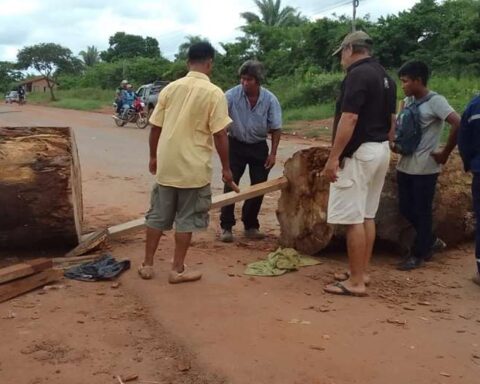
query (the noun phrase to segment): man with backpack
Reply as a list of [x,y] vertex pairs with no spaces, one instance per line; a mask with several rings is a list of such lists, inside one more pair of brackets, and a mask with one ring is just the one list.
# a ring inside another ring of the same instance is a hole
[[472,197],[475,216],[477,221],[476,226],[476,234],[475,238],[476,246],[475,255],[476,257],[477,271],[472,280],[478,285],[480,285],[480,195],[480,95],[473,98],[462,115],[461,126],[459,131],[458,146],[464,165],[465,171],[471,171],[473,175],[472,188]]
[[[393,150],[401,154],[397,167],[397,176],[399,207],[400,212],[416,231],[414,243],[404,261],[397,268],[406,271],[421,267],[425,261],[430,260],[435,249],[444,248],[445,244],[433,234],[432,207],[437,179],[443,165],[456,145],[458,131],[460,124],[460,118],[444,97],[428,89],[429,70],[426,64],[420,61],[412,61],[403,65],[398,73],[406,99],[397,119],[396,137],[393,143]],[[445,120],[452,126],[447,143],[443,150],[438,150]]]
[[365,296],[366,292],[365,286],[368,282],[367,269],[372,253],[375,237],[375,218],[390,159],[389,138],[394,129],[396,101],[396,84],[385,70],[371,55],[373,42],[365,32],[358,31],[347,35],[334,55],[341,54],[341,64],[346,70],[346,76],[342,84],[341,94],[336,106],[333,140],[333,145],[323,171],[323,176],[331,183],[328,204],[328,224],[346,225],[347,248],[350,270],[334,276],[337,282],[325,287],[325,292],[343,295]]

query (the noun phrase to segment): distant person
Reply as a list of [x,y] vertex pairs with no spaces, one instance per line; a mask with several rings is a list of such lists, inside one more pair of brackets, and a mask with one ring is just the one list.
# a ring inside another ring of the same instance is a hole
[[126,89],[122,90],[121,97],[121,101],[123,113],[126,114],[129,109],[132,108],[136,95],[131,84],[127,84]]
[[115,103],[117,106],[116,112],[118,116],[120,113],[123,105],[122,98],[122,92],[127,90],[128,81],[126,80],[122,80],[119,87],[116,90],[115,99]]
[[18,92],[19,100],[19,104],[24,104],[25,100],[25,90],[23,86],[19,86],[17,92]]
[[334,275],[337,282],[324,287],[326,292],[335,294],[361,296],[366,295],[366,285],[369,281],[367,269],[371,257],[376,234],[375,219],[390,159],[389,140],[394,128],[396,100],[396,84],[382,66],[372,57],[372,40],[364,31],[357,31],[346,36],[334,55],[341,55],[341,65],[347,72],[341,87],[341,94],[337,102],[333,131],[333,144],[322,174],[330,183],[327,219],[328,223],[346,226],[347,251],[350,267],[348,271]]
[[[406,99],[404,101],[405,107],[415,102],[418,107],[419,120],[422,133],[421,140],[412,154],[408,155],[402,155],[397,166],[397,176],[399,207],[400,212],[413,227],[416,233],[413,245],[404,261],[397,267],[401,270],[411,270],[422,266],[424,262],[430,260],[435,250],[445,248],[445,243],[434,235],[433,228],[432,208],[437,180],[442,168],[457,143],[457,135],[460,124],[459,116],[444,97],[428,89],[429,70],[426,64],[420,61],[410,61],[401,67],[398,73]],[[439,146],[445,120],[452,126],[445,148],[439,151]]]
[[475,284],[480,285],[480,195],[480,96],[476,96],[471,100],[462,116],[459,132],[458,143],[460,154],[463,160],[465,171],[469,171],[473,173],[472,190],[472,196],[473,204],[476,220],[476,230],[475,241],[476,247],[475,252],[477,269],[476,273],[472,279]]
[[151,196],[151,205],[146,217],[146,245],[145,258],[138,271],[143,280],[153,278],[154,256],[161,237],[165,231],[171,230],[175,222],[175,248],[171,272],[168,279],[169,283],[180,283],[199,280],[203,274],[197,271],[186,269],[184,262],[193,232],[206,229],[209,222],[209,211],[211,204],[211,190],[210,186],[212,170],[211,163],[213,141],[218,152],[222,166],[223,181],[238,191],[234,184],[228,156],[228,139],[226,129],[230,124],[226,99],[221,89],[211,83],[209,78],[212,68],[215,51],[210,43],[203,42],[191,45],[188,52],[188,75],[171,83],[162,90],[150,120],[152,125],[149,142],[150,148],[149,171],[157,177]]
[[[230,154],[230,165],[232,170],[234,182],[238,184],[248,165],[251,186],[267,180],[269,172],[275,164],[278,146],[280,141],[282,121],[281,108],[278,100],[274,94],[261,85],[264,79],[264,69],[261,63],[252,59],[242,64],[239,70],[240,84],[226,92],[229,114],[233,122],[228,131]],[[260,226],[258,216],[263,200],[263,195],[245,201],[242,210],[242,220],[246,237],[252,239],[261,239],[266,236],[259,230]],[[221,208],[220,224],[222,229],[220,240],[224,242],[233,242],[232,228],[236,222],[234,214],[234,204]],[[271,137],[271,146],[270,151],[267,142],[267,137],[270,133]],[[224,188],[224,193],[232,190],[227,183]]]

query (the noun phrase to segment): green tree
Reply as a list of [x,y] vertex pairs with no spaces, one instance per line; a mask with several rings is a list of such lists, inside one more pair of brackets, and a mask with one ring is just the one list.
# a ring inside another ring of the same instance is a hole
[[26,69],[33,68],[43,76],[45,77],[49,91],[50,89],[51,101],[56,100],[53,89],[56,76],[60,73],[69,73],[77,71],[79,67],[79,60],[72,56],[72,52],[69,49],[53,43],[43,43],[35,45],[24,47],[17,53],[17,67],[20,69]]
[[127,34],[124,32],[118,32],[109,38],[109,47],[107,50],[100,53],[100,58],[105,61],[112,62],[117,60],[138,57],[144,57],[157,58],[161,57],[160,50],[157,39],[150,37],[143,38],[143,36]]
[[10,62],[4,61],[0,61],[0,92],[4,93],[5,92],[11,89],[12,85],[16,82],[20,81],[23,77],[22,72],[15,70],[15,64]]
[[270,26],[287,26],[299,24],[305,20],[295,8],[288,6],[282,8],[281,0],[253,0],[260,13],[260,16],[252,12],[244,12],[239,15],[246,21],[248,25],[256,23],[261,23]]
[[86,52],[85,50],[80,51],[79,54],[82,58],[84,64],[88,67],[92,66],[99,62],[100,60],[100,55],[98,50],[95,46],[91,45],[93,46],[87,46]]

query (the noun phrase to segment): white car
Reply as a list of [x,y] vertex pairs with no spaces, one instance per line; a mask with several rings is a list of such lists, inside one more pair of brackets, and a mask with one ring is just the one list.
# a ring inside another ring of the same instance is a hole
[[19,102],[19,96],[18,91],[10,91],[10,92],[6,94],[5,98],[5,102],[8,103]]

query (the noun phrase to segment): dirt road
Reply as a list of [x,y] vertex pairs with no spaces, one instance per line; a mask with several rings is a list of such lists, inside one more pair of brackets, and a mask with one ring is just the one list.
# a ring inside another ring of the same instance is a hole
[[[480,289],[468,280],[474,268],[471,244],[439,254],[423,269],[409,273],[398,272],[393,268],[398,256],[380,252],[375,255],[372,270],[373,282],[367,298],[338,297],[324,294],[321,289],[331,278],[333,272],[345,268],[344,254],[324,253],[318,256],[322,264],[277,278],[259,278],[242,275],[246,264],[266,257],[269,251],[275,249],[278,230],[274,212],[278,195],[266,196],[261,218],[262,227],[270,236],[263,242],[251,242],[241,237],[241,228],[237,225],[237,242],[227,245],[217,241],[218,213],[213,213],[210,230],[196,237],[186,262],[204,271],[204,279],[192,285],[171,286],[165,281],[173,246],[171,233],[163,241],[156,260],[156,278],[151,281],[139,280],[135,271],[143,252],[143,233],[134,234],[110,245],[113,256],[131,258],[134,268],[120,277],[121,286],[113,289],[110,283],[83,283],[63,280],[59,289],[37,291],[0,305],[0,383],[38,384],[49,383],[118,383],[116,375],[138,374],[139,380],[163,383],[316,383],[320,384],[381,383],[477,383],[480,375]],[[108,115],[25,106],[21,108],[0,106],[0,125],[68,125],[75,128],[82,166],[86,230],[117,223],[140,216],[145,210],[152,180],[146,169],[148,132],[132,127],[116,128]],[[283,141],[279,155],[281,161],[306,144],[298,141]],[[214,193],[220,193],[218,164],[215,160]],[[8,254],[3,260],[12,261],[20,255]],[[282,172],[280,163],[273,176]]]

